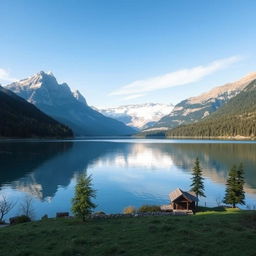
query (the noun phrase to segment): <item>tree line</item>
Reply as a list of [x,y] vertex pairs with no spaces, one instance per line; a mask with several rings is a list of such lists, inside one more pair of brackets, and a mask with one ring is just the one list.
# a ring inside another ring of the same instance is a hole
[[170,130],[165,133],[167,137],[222,137],[227,137],[231,136],[234,137],[239,135],[249,137],[256,137],[256,127],[255,123],[256,119],[256,113],[245,113],[247,114],[230,116],[231,115],[225,115],[220,118],[216,119],[203,120],[197,123],[186,125],[180,126],[176,128]]

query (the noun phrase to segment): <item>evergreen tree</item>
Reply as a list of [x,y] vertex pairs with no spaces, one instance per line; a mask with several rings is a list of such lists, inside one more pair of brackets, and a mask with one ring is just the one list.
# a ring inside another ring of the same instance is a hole
[[[192,191],[196,194],[197,200],[199,196],[205,197],[204,190],[204,182],[203,184],[204,178],[202,176],[202,171],[200,165],[199,159],[197,157],[196,159],[192,174],[192,178],[191,191]],[[198,200],[196,203],[196,206],[198,206]]]
[[86,174],[80,174],[77,180],[77,184],[75,190],[75,196],[72,200],[73,205],[72,206],[72,210],[75,215],[76,216],[82,218],[84,222],[85,220],[87,215],[91,214],[92,210],[97,206],[92,202],[92,198],[96,198],[96,192],[92,187],[92,178]]
[[244,184],[244,172],[242,164],[237,168],[235,164],[231,169],[230,169],[226,185],[226,191],[225,196],[223,202],[227,204],[231,204],[234,209],[236,206],[236,204],[245,204],[244,200],[245,196],[245,193],[243,188]]
[[239,189],[239,193],[238,197],[239,199],[239,203],[244,205],[245,203],[244,198],[245,200],[245,196],[244,185],[245,184],[244,177],[244,172],[243,165],[241,162],[240,164],[237,171],[237,176]]

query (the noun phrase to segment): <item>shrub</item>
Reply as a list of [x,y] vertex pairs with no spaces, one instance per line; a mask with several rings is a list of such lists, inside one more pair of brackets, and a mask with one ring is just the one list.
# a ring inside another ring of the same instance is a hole
[[141,213],[146,212],[160,212],[161,210],[160,206],[154,205],[142,205],[138,210],[138,212],[143,212]]
[[125,208],[124,207],[123,213],[126,214],[132,214],[136,213],[136,208],[133,206],[129,206]]
[[24,215],[20,215],[22,216],[18,216],[10,218],[9,221],[11,225],[16,224],[28,222],[31,222],[31,220],[28,216]]

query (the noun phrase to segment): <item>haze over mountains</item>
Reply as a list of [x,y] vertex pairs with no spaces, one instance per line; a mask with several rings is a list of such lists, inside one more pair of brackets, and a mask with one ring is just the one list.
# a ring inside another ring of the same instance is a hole
[[193,123],[203,119],[208,116],[241,92],[245,89],[247,85],[256,79],[256,72],[249,74],[241,79],[235,82],[229,83],[222,86],[217,87],[211,90],[196,97],[193,97],[180,102],[174,107],[173,111],[169,114],[161,118],[152,128],[148,129],[148,131],[161,130],[165,130],[177,127],[177,126],[182,125]]
[[52,137],[57,138],[72,137],[73,135],[72,131],[67,127],[61,124],[52,118],[48,116],[42,112],[37,108],[12,92],[0,86],[0,100],[1,104],[0,113],[0,137],[20,137],[24,138],[39,137]]
[[152,126],[164,116],[170,113],[172,110],[174,106],[171,104],[149,103],[143,103],[145,104],[124,105],[117,107],[112,108],[98,109],[101,113],[109,117],[114,118],[124,123],[129,126],[139,129],[144,129],[148,128]]
[[12,91],[37,107],[42,111],[55,119],[71,128],[76,136],[113,136],[130,135],[135,133],[134,129],[127,126],[123,123],[105,116],[88,106],[85,99],[79,91],[72,92],[66,83],[59,84],[53,74],[42,71],[30,77],[11,84],[6,86],[6,88]]

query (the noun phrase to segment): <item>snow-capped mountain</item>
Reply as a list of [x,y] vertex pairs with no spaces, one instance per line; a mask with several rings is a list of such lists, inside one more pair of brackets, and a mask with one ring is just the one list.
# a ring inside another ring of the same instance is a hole
[[126,125],[140,129],[144,129],[152,126],[159,120],[164,116],[168,114],[172,111],[174,106],[171,104],[149,103],[146,103],[144,104],[124,105],[122,106],[110,108],[101,109],[97,110],[99,111],[106,116],[116,119],[126,124]]
[[79,91],[72,92],[66,83],[59,84],[53,74],[42,71],[30,77],[6,86],[7,88],[36,106],[42,111],[62,123],[70,127],[76,135],[87,136],[109,136],[128,135],[133,134],[135,130],[116,120],[105,116],[88,106],[85,99]]
[[232,98],[238,94],[251,82],[256,79],[256,72],[253,72],[239,80],[231,83],[226,84],[222,86],[216,87],[208,92],[202,94],[196,97],[193,97],[180,102],[174,108],[171,113],[161,118],[150,130],[165,130],[169,128],[173,128],[183,124],[187,124],[199,121],[200,120],[214,112],[221,106],[226,103]]

